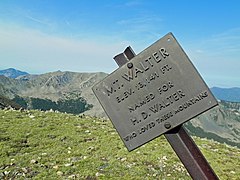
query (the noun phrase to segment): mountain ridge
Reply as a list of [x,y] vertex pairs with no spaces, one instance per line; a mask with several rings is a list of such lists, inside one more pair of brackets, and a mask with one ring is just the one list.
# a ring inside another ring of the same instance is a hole
[[56,102],[63,99],[69,100],[70,99],[76,99],[81,97],[85,99],[89,104],[95,104],[96,106],[90,109],[90,111],[85,113],[95,116],[99,116],[101,117],[106,116],[101,107],[99,103],[95,97],[91,89],[94,84],[98,82],[102,79],[108,75],[102,72],[96,73],[81,73],[66,71],[57,71],[38,75],[33,75],[29,74],[19,77],[15,79],[11,79],[4,76],[0,76],[0,95],[6,96],[8,98],[13,99],[15,96],[26,97],[45,99],[48,99]]
[[[92,91],[92,88],[94,84],[100,81],[108,75],[105,73],[81,73],[65,71],[58,71],[37,75],[27,75],[21,76],[15,79],[8,78],[4,76],[0,76],[0,95],[6,96],[8,98],[12,99],[17,96],[24,99],[23,102],[28,107],[33,107],[32,102],[44,104],[47,103],[49,108],[51,104],[55,107],[51,109],[57,110],[56,105],[64,100],[67,102],[71,102],[75,100],[83,98],[83,102],[86,101],[87,103],[88,110],[83,112],[86,115],[108,118]],[[203,136],[240,147],[240,129],[239,125],[240,109],[240,103],[233,103],[221,100],[219,103],[221,108],[215,108],[201,115],[186,123],[186,126],[190,133],[197,136]],[[37,105],[40,109],[45,109],[45,107],[40,107]]]
[[10,78],[14,78],[13,79],[18,77],[21,76],[29,74],[29,73],[22,71],[12,68],[7,68],[9,69],[0,70],[0,75],[3,75]]
[[216,87],[212,87],[211,90],[212,92],[217,98],[218,99],[226,101],[235,102],[240,102],[240,89],[239,87],[225,88]]
[[226,143],[233,146],[237,146],[239,149],[240,147],[240,103],[228,102],[222,100],[220,101],[219,102],[219,106],[215,107],[204,113],[196,117],[184,124],[184,125],[190,134],[193,135],[203,138],[214,139],[214,140],[222,143]]

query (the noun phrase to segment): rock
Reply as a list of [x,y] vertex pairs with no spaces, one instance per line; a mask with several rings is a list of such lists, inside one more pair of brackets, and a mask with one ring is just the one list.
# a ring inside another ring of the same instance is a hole
[[29,162],[32,164],[37,164],[39,162],[37,160],[33,159]]
[[29,171],[25,168],[22,168],[23,173],[27,174],[26,173]]
[[70,163],[68,163],[63,166],[67,167],[72,166],[74,164]]
[[53,169],[58,169],[59,167],[60,166],[57,165],[53,166]]
[[127,158],[125,157],[123,158],[121,158],[120,161],[123,162],[127,160]]
[[36,116],[32,115],[29,115],[30,118],[34,118]]
[[103,176],[105,175],[99,172],[98,172],[95,174],[98,178],[99,176]]
[[87,159],[87,156],[83,156],[83,159]]
[[77,162],[81,159],[77,157],[73,157],[69,160],[74,163],[75,162]]
[[167,156],[164,156],[163,155],[162,160],[166,161],[167,160]]
[[73,175],[68,176],[69,179],[75,179],[77,176],[73,174]]
[[57,175],[60,176],[64,175],[63,174],[63,172],[61,171],[57,171]]
[[4,174],[7,175],[11,172],[9,171],[4,171]]

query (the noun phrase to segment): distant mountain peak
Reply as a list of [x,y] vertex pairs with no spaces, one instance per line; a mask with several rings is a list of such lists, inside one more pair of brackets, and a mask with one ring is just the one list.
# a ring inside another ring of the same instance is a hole
[[214,94],[217,99],[226,101],[235,102],[240,102],[240,88],[236,87],[230,88],[226,88],[212,87],[211,90],[213,94]]
[[1,70],[0,71],[0,75],[3,75],[10,78],[14,78],[14,79],[20,76],[26,75],[29,73],[25,72],[12,68],[7,68],[9,69]]

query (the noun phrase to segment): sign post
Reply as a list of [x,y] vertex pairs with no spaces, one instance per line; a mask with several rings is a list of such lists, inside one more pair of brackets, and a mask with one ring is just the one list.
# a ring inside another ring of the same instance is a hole
[[117,130],[121,138],[129,151],[134,149],[163,134],[171,145],[193,179],[218,179],[210,166],[196,145],[181,125],[187,121],[217,105],[217,102],[207,86],[187,56],[178,43],[173,35],[169,33],[152,45],[137,55],[133,51],[130,46],[122,53],[114,57],[115,61],[121,67],[93,87],[93,91]]

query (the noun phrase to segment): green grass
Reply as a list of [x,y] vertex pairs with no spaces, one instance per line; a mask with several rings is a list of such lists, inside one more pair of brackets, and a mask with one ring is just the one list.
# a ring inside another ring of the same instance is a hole
[[[73,115],[52,112],[30,111],[0,110],[0,179],[99,179],[182,179],[191,179],[184,167],[168,143],[163,136],[154,140],[147,144],[129,153],[123,144],[109,120],[100,119],[89,117],[80,117]],[[220,179],[238,179],[240,176],[240,149],[229,146],[204,139],[194,138],[200,149],[203,153]]]

